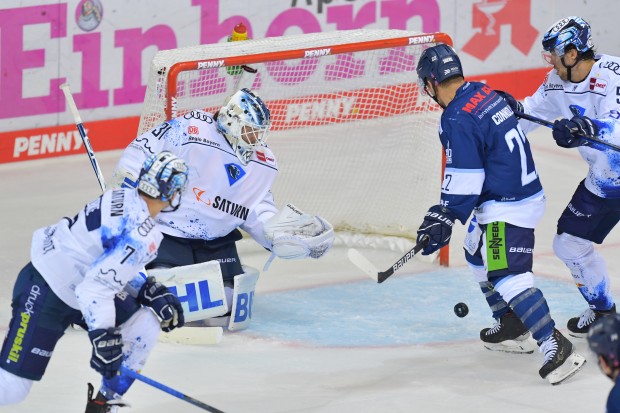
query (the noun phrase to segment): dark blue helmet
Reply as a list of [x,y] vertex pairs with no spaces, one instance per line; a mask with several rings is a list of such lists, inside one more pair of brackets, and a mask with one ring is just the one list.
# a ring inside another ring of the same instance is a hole
[[565,48],[569,45],[573,45],[580,54],[588,51],[594,48],[591,37],[591,29],[588,23],[580,17],[575,16],[571,16],[560,20],[553,25],[545,34],[542,41],[543,49],[548,52],[554,52],[559,56],[565,55]]
[[429,79],[435,84],[439,84],[448,79],[457,76],[463,76],[463,72],[460,60],[453,48],[445,44],[438,44],[424,50],[419,60],[417,67],[418,82],[422,91],[426,89],[426,80]]
[[620,314],[615,313],[604,317],[595,322],[589,329],[587,338],[590,349],[597,355],[603,356],[609,366],[613,368],[620,368]]

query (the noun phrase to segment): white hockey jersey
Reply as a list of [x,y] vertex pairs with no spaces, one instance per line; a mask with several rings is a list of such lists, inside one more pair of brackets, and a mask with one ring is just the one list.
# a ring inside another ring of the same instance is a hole
[[[543,119],[570,118],[577,114],[593,119],[599,127],[599,138],[616,145],[620,145],[620,58],[607,55],[596,55],[597,60],[586,79],[579,84],[561,80],[554,69],[549,72],[545,80],[533,96],[526,98],[523,103],[525,112],[529,114]],[[586,188],[596,195],[605,198],[620,198],[620,155],[616,152],[596,144],[592,146],[579,146],[579,152],[589,165],[589,171],[585,181]],[[522,119],[520,123],[524,131],[535,129],[539,125]]]
[[44,278],[56,295],[70,307],[81,310],[89,329],[107,328],[115,326],[115,316],[114,297],[143,267],[157,256],[157,251],[163,237],[150,214],[146,203],[139,195],[137,190],[125,188],[107,191],[97,199],[88,204],[73,218],[66,217],[55,224],[34,231],[31,249],[31,259],[34,266]]
[[278,212],[270,190],[277,174],[276,158],[268,147],[258,147],[255,151],[247,165],[242,165],[224,136],[217,131],[215,121],[210,113],[194,111],[171,120],[137,137],[124,151],[116,168],[117,176],[127,172],[137,177],[144,161],[151,154],[166,150],[185,160],[189,167],[189,176],[187,188],[176,211],[159,213],[157,221],[160,230],[166,234],[183,238],[211,240],[222,237],[239,227],[249,233],[255,240],[266,248],[271,248],[270,242],[264,239],[262,224]]

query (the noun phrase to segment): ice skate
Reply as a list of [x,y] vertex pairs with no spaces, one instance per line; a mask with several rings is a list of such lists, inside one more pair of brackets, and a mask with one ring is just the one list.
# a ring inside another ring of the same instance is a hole
[[540,344],[540,350],[544,355],[544,360],[543,365],[539,371],[540,376],[544,379],[546,378],[553,386],[561,383],[572,376],[582,368],[586,361],[584,357],[573,351],[573,344],[566,338],[555,328],[553,334]]
[[530,354],[534,352],[535,348],[535,344],[530,338],[530,333],[518,317],[511,311],[509,311],[501,317],[499,321],[492,327],[481,330],[480,334],[480,338],[483,342],[484,347],[493,351],[500,351],[512,353],[523,353]]
[[577,338],[585,338],[590,327],[595,321],[606,315],[616,313],[616,308],[615,303],[610,310],[602,311],[594,310],[589,308],[584,311],[580,316],[569,319],[567,326],[570,335]]
[[91,383],[88,383],[87,405],[86,408],[85,413],[118,413],[120,407],[131,406],[124,401],[120,399],[116,400],[107,400],[99,391],[95,398],[92,398],[94,392],[94,388]]

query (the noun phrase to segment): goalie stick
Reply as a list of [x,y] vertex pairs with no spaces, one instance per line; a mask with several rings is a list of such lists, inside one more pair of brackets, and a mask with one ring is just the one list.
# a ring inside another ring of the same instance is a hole
[[408,261],[427,245],[428,245],[429,239],[428,235],[426,235],[409,251],[389,268],[384,271],[380,271],[363,255],[356,249],[351,248],[347,251],[347,255],[350,261],[361,270],[367,274],[378,283],[382,283],[393,274],[396,270],[400,268]]
[[[540,125],[545,126],[549,128],[553,128],[554,123],[520,112],[514,112],[516,117],[521,118]],[[620,152],[620,146],[604,141],[595,137],[590,137],[579,134],[576,134],[580,137],[590,142],[602,145],[610,149]]]
[[[159,335],[159,341],[171,343],[188,344],[194,344],[198,345],[205,344],[217,344],[222,340],[223,329],[220,327],[207,328],[209,327],[203,327],[199,329],[193,328],[187,331],[183,328],[179,329],[175,329],[168,333]],[[102,191],[106,191],[106,186],[102,171],[97,161],[88,136],[87,135],[80,115],[71,92],[69,83],[62,83],[59,87],[63,92],[68,106],[73,116],[77,128],[80,135]],[[146,269],[142,269],[142,273],[146,273]]]
[[163,391],[171,395],[187,402],[204,410],[215,413],[224,413],[223,411],[184,394],[163,384],[160,383],[141,374],[122,365],[121,366],[119,371],[125,375],[134,379],[138,380]]

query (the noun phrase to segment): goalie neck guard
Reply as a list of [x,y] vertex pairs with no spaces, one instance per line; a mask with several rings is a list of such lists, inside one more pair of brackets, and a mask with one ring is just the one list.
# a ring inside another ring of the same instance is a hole
[[146,159],[140,172],[138,186],[138,190],[151,198],[158,199],[165,202],[170,202],[178,191],[180,195],[185,189],[188,178],[188,168],[184,161],[166,150],[157,154],[152,155]]
[[226,138],[234,150],[236,155],[244,165],[248,163],[254,151],[256,146],[265,146],[268,132],[270,128],[270,111],[261,99],[249,89],[245,88],[238,91],[227,99],[223,106],[219,111],[217,117],[217,128]]

